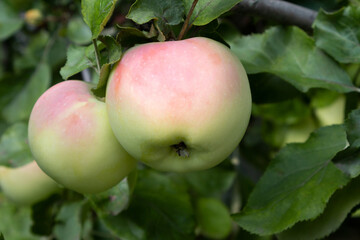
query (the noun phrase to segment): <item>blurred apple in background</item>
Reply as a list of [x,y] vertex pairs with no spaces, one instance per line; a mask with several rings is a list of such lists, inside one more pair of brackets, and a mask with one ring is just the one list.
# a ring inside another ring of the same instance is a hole
[[344,122],[345,116],[345,107],[346,99],[344,95],[339,95],[336,99],[329,103],[328,105],[316,108],[315,110],[315,114],[319,122],[320,126],[324,126],[336,124],[341,124]]
[[306,118],[301,122],[293,125],[291,125],[287,128],[285,133],[283,145],[290,143],[302,143],[306,141],[312,132],[316,129],[316,125],[313,119],[310,116]]
[[26,205],[30,205],[35,203],[46,198],[52,194],[61,190],[60,186],[52,179],[48,176],[40,169],[35,161],[33,161],[23,166],[15,168],[0,166],[0,188],[4,195],[9,199],[14,202],[18,204]]

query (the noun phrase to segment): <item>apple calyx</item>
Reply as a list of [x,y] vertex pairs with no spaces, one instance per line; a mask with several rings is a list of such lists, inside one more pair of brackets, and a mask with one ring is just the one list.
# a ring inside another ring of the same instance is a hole
[[188,148],[185,143],[181,141],[180,143],[172,145],[172,147],[178,155],[179,157],[183,157],[188,158],[190,156],[190,152],[189,152]]

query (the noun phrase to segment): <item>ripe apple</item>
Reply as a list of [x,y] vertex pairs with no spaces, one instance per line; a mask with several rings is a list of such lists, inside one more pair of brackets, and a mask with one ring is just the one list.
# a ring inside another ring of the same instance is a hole
[[122,147],[116,139],[110,127],[106,111],[106,107],[105,103],[94,96],[91,91],[92,85],[81,81],[71,80],[62,82],[50,88],[39,98],[34,107],[30,116],[28,133],[29,135],[29,144],[36,161],[42,170],[57,182],[68,188],[81,193],[97,193],[108,189],[115,185],[130,173],[136,167],[136,162]]
[[11,168],[3,166],[0,166],[0,188],[6,197],[18,204],[25,205],[31,205],[41,200],[45,199],[52,194],[61,190],[58,184],[48,176],[40,169],[35,161],[33,161],[25,165],[17,168]]
[[106,101],[110,123],[115,135],[126,151],[135,158],[154,168],[159,170],[180,172],[205,169],[215,166],[229,156],[239,143],[247,127],[251,111],[251,94],[246,73],[238,58],[225,46],[213,40],[199,37],[185,40],[143,44],[128,50],[110,75],[107,88]]

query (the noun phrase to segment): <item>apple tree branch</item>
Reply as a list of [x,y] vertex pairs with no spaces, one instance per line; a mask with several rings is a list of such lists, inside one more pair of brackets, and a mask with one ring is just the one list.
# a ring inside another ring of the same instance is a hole
[[288,2],[279,0],[244,0],[235,6],[234,10],[245,13],[257,15],[262,17],[276,21],[280,23],[291,25],[295,25],[305,30],[310,31],[312,24],[316,17],[317,13],[316,11]]

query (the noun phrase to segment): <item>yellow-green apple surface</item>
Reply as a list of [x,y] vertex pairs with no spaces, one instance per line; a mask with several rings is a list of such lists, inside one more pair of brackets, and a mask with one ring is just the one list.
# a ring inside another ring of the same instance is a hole
[[289,143],[302,143],[306,141],[309,137],[312,132],[316,129],[316,125],[314,121],[311,116],[305,118],[300,122],[296,124],[292,125],[290,125],[287,129],[284,138],[283,146]]
[[0,166],[0,188],[6,197],[12,201],[18,204],[26,205],[30,205],[45,199],[52,194],[61,190],[58,184],[52,179],[48,176],[40,169],[35,161],[33,161],[23,166],[15,168]]
[[246,73],[238,58],[225,46],[213,40],[199,37],[185,40],[143,44],[130,49],[126,52],[109,77],[106,96],[106,101],[110,123],[116,137],[130,155],[148,165],[159,170],[180,172],[206,169],[215,166],[229,156],[239,143],[247,127],[251,111],[251,94]]
[[213,198],[199,198],[196,203],[195,213],[198,226],[197,230],[203,235],[212,239],[224,239],[231,233],[232,225],[232,220],[230,216],[230,213],[228,209],[222,202],[217,199]]
[[344,95],[339,95],[334,101],[329,104],[325,106],[316,108],[315,110],[315,114],[318,119],[320,126],[326,126],[336,124],[341,124],[344,122],[345,114],[345,109],[346,99]]
[[136,161],[124,150],[115,137],[109,124],[105,103],[94,96],[91,91],[92,85],[81,81],[72,80],[62,82],[48,89],[38,100],[34,106],[30,117],[28,130],[30,147],[35,159],[42,170],[57,182],[68,188],[81,193],[97,193],[108,189],[115,185],[130,173],[136,167]]

